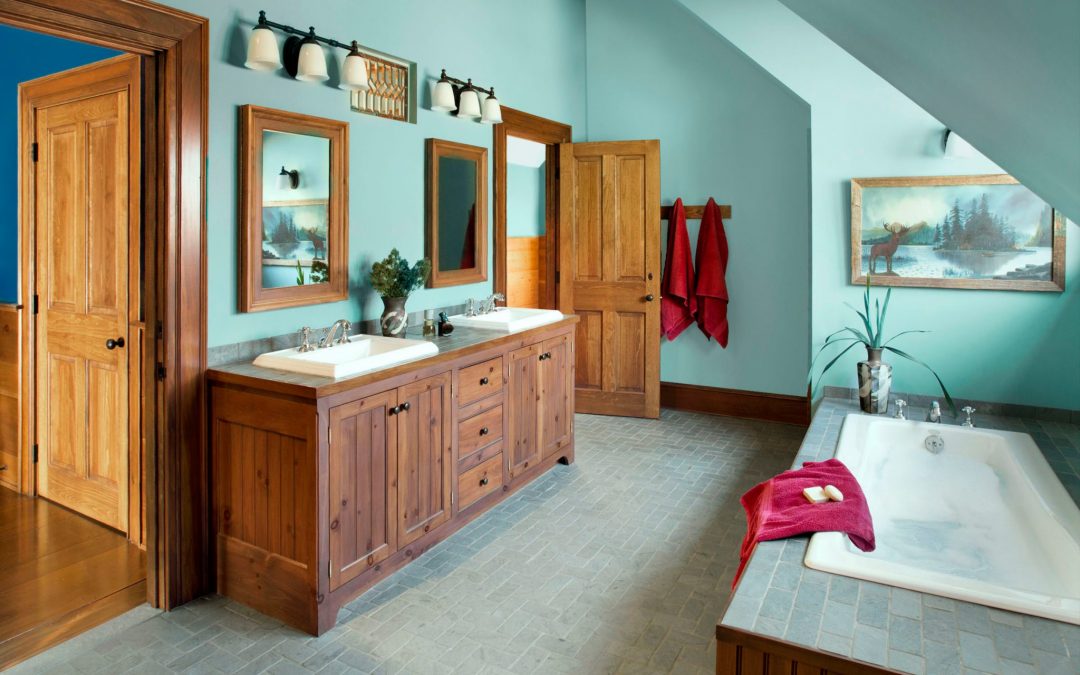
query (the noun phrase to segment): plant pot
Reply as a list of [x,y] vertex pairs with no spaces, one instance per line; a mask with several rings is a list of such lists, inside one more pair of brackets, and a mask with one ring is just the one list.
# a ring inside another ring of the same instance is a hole
[[867,360],[857,363],[860,408],[863,412],[873,414],[885,414],[888,410],[892,371],[892,366],[881,361],[881,349],[874,349],[867,347]]
[[407,300],[407,297],[383,297],[384,309],[380,320],[382,335],[390,337],[405,337],[408,316],[405,308],[405,304]]

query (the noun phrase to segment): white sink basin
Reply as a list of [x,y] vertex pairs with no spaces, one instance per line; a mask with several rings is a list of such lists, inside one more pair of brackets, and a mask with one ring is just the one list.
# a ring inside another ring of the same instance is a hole
[[404,339],[370,335],[358,335],[350,338],[349,343],[303,353],[293,348],[262,354],[253,361],[256,366],[312,375],[334,378],[347,377],[388,367],[406,361],[437,354],[439,349],[434,343],[422,340]]
[[551,323],[561,320],[565,316],[558,310],[501,307],[490,313],[469,317],[463,314],[449,317],[450,321],[453,325],[499,331],[505,333],[513,333]]

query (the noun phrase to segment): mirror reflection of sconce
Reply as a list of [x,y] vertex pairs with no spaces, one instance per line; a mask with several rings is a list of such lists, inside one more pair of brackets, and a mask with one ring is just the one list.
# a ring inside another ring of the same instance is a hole
[[300,175],[298,170],[287,170],[283,165],[281,171],[278,175],[277,186],[279,190],[294,189],[292,190],[298,189],[300,180]]

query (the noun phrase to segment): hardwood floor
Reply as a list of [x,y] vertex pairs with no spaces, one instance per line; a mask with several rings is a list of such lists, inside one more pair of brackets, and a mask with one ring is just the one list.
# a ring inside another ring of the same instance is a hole
[[146,554],[120,534],[46,500],[22,496],[11,490],[0,488],[0,569],[3,575],[3,591],[0,595],[0,670],[5,668],[146,601]]

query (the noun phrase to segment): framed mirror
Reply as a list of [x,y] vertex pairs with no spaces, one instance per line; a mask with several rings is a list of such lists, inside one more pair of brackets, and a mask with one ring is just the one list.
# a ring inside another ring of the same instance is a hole
[[487,280],[487,148],[436,139],[427,139],[427,215],[426,254],[433,264],[428,283],[430,288],[480,282]]
[[348,296],[348,123],[248,105],[240,107],[240,247],[241,251],[239,303],[242,313],[345,300]]

